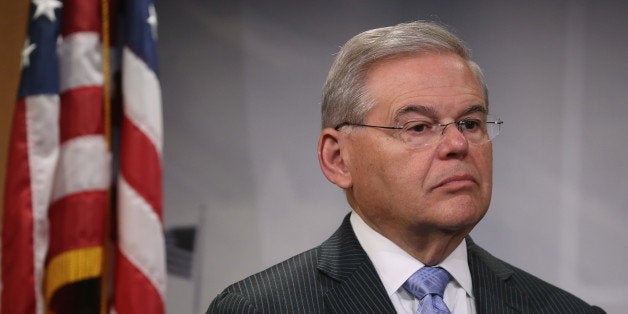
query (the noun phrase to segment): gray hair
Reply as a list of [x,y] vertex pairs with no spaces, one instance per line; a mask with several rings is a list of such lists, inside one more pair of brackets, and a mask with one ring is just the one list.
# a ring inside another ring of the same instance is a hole
[[457,54],[465,60],[479,83],[483,89],[485,101],[488,106],[488,92],[482,71],[478,65],[470,59],[470,51],[464,42],[443,27],[433,22],[415,21],[417,22],[404,23],[393,26],[374,29],[363,32],[350,39],[340,50],[330,70],[323,89],[322,102],[322,128],[334,127],[344,122],[357,123],[362,123],[369,109],[374,105],[374,101],[368,96],[365,86],[365,77],[370,66],[379,61],[401,55],[434,52],[449,52]]

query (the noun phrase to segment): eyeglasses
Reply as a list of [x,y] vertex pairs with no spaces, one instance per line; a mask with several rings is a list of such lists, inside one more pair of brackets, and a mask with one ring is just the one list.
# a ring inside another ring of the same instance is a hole
[[470,144],[481,144],[490,141],[496,137],[500,132],[503,122],[499,117],[495,117],[488,115],[485,119],[473,118],[466,118],[461,120],[448,123],[439,123],[431,122],[427,120],[423,121],[419,120],[407,122],[401,126],[381,126],[344,122],[337,125],[334,129],[339,130],[345,126],[352,126],[367,127],[394,130],[396,131],[395,136],[408,145],[414,147],[420,147],[429,145],[440,139],[444,135],[446,127],[450,125],[455,125],[458,130]]

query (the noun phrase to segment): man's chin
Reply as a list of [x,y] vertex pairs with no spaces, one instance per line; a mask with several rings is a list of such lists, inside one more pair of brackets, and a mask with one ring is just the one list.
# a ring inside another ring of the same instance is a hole
[[442,229],[452,232],[466,231],[468,234],[483,217],[487,211],[474,206],[472,207],[467,207],[463,206],[461,207],[449,207],[441,212],[438,223]]

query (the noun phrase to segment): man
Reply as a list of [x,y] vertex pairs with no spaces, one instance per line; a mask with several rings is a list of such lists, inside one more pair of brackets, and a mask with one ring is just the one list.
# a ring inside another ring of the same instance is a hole
[[313,313],[330,312],[373,313],[576,313],[603,312],[572,295],[495,258],[475,244],[467,235],[485,214],[489,206],[492,186],[492,138],[498,134],[502,121],[490,116],[486,88],[481,70],[470,58],[468,48],[456,37],[443,28],[433,23],[415,22],[367,31],[354,37],[343,46],[331,69],[323,90],[322,111],[323,128],[318,145],[318,155],[321,168],[328,180],[345,190],[351,212],[333,236],[321,245],[230,286],[213,301],[207,312]]

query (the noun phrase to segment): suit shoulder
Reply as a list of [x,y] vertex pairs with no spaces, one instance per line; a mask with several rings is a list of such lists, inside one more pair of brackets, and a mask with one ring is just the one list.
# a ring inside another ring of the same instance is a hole
[[513,283],[520,289],[540,308],[547,309],[551,312],[558,313],[605,313],[603,310],[595,306],[592,306],[583,300],[567,291],[543,280],[525,271],[511,265],[514,271],[512,278]]
[[317,310],[322,303],[321,280],[316,267],[317,262],[320,251],[320,246],[297,255],[237,282],[228,287],[212,301],[207,313],[251,313],[255,312],[270,313],[307,312],[322,312]]
[[206,312],[206,314],[213,313],[255,313],[256,310],[252,303],[241,294],[229,292],[225,290],[216,297],[211,303],[209,307]]
[[262,271],[252,275],[228,287],[226,291],[238,292],[247,295],[269,291],[274,292],[283,286],[299,286],[304,283],[303,280],[309,277],[312,277],[316,270],[316,265],[319,254],[319,248],[317,247],[294,256],[270,267]]
[[[471,241],[467,241],[470,267],[473,263],[476,272],[482,272],[480,268],[484,268],[509,286],[521,292],[527,300],[531,312],[552,313],[605,313],[602,309],[590,305],[576,296],[531,274],[502,260],[495,257]],[[474,282],[474,290],[477,289]]]

